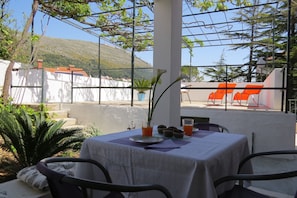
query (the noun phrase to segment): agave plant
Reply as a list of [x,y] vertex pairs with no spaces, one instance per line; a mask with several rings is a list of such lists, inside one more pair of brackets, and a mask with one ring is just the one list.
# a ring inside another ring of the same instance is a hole
[[79,129],[61,129],[65,121],[52,121],[47,119],[44,112],[36,112],[31,115],[24,109],[21,108],[17,111],[11,111],[3,108],[0,113],[0,134],[3,140],[0,144],[2,148],[12,153],[14,157],[19,164],[21,168],[33,165],[42,159],[48,157],[50,157],[68,149],[78,149],[85,138],[84,137]]
[[140,93],[146,93],[144,92],[150,89],[151,82],[150,81],[150,80],[142,78],[143,79],[135,79],[134,84],[134,88]]

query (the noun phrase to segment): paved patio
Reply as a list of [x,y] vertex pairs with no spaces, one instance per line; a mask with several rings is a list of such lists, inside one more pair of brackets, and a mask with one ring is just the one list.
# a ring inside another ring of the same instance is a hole
[[[254,172],[259,173],[270,173],[279,171],[292,170],[296,170],[297,164],[297,156],[293,157],[295,158],[289,159],[284,159],[268,157],[262,157],[257,159],[253,161]],[[275,194],[274,198],[275,197],[280,198],[294,197],[294,195],[297,190],[297,179],[296,177],[294,178],[284,179],[280,180],[268,181],[257,181],[252,183],[252,186],[265,190],[271,191],[273,192],[280,193],[282,194]]]
[[[214,109],[241,110],[261,111],[281,111],[279,110],[275,110],[271,109],[266,106],[262,105],[257,106],[252,103],[250,104],[243,103],[242,105],[238,105],[240,104],[236,102],[231,103],[227,101],[227,104],[217,101],[214,105],[212,102],[202,101],[193,101],[189,102],[189,100],[185,100],[181,102],[181,107],[194,107]],[[131,101],[103,101],[99,104],[118,105],[131,105]],[[144,100],[146,101],[133,101],[133,105],[135,106],[146,107],[148,106],[148,101]],[[93,103],[95,102],[90,102]]]

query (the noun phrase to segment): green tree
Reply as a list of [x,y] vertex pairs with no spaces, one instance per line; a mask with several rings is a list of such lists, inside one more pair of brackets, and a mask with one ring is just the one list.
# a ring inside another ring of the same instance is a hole
[[9,12],[7,7],[8,3],[9,0],[1,0],[0,3],[0,8],[1,6],[0,13],[0,47],[1,45],[0,52],[0,58],[5,60],[10,58],[10,54],[12,49],[11,46],[15,41],[16,35],[16,31],[13,31],[10,27],[9,29],[9,24],[13,23],[13,20],[11,19],[10,18]]
[[[274,68],[281,68],[286,66],[288,60],[289,62],[288,79],[288,83],[289,93],[288,91],[289,98],[297,98],[296,90],[297,84],[297,34],[297,5],[294,3],[292,3],[291,8],[291,15],[289,27],[290,27],[290,50],[288,47],[288,1],[284,0],[278,2],[277,7],[273,6],[267,5],[261,16],[261,21],[258,21],[263,24],[270,25],[272,29],[267,29],[263,31],[263,35],[267,36],[258,42],[262,44],[262,48],[256,49],[253,57],[266,57],[266,67],[273,69]],[[288,50],[289,50],[290,54],[289,61],[287,58]]]
[[[50,15],[60,18],[66,16],[74,19],[81,23],[90,27],[91,28],[96,28],[100,29],[102,33],[101,36],[107,38],[125,49],[131,49],[132,45],[133,29],[132,30],[133,20],[133,14],[132,3],[127,0],[115,0],[97,1],[96,3],[101,13],[96,13],[90,21],[86,16],[91,16],[89,5],[84,3],[89,1],[81,0],[62,0],[58,1],[54,0],[43,0],[41,9]],[[142,6],[147,6],[153,14],[153,1],[147,0],[142,0],[136,3],[135,16],[135,29],[140,31],[136,31],[134,36],[135,38],[134,46],[136,51],[141,51],[153,46],[153,20],[151,20],[149,15],[143,10]],[[201,9],[202,10],[207,10],[214,6],[217,9],[226,8],[226,0],[221,0],[217,1],[211,0],[191,0],[193,6]],[[227,2],[240,6],[241,5],[250,5],[247,0],[231,0]],[[76,5],[83,4],[83,6],[78,6],[80,9],[69,9],[73,4]],[[202,43],[198,40],[195,40],[191,43]],[[190,43],[184,37],[183,39],[185,43]],[[77,10],[80,11],[78,15]]]
[[181,71],[183,78],[183,80],[185,80],[189,82],[199,82],[203,80],[204,79],[203,76],[200,76],[200,73],[197,67],[185,65],[181,67]]
[[[20,36],[16,36],[11,39],[10,37],[7,41],[9,41],[10,44],[7,53],[8,56],[6,58],[11,61],[6,71],[4,83],[2,93],[3,102],[7,104],[9,97],[9,89],[12,77],[12,71],[14,64],[15,57],[16,57],[18,53],[27,41],[31,38],[28,34],[28,32],[32,23],[34,17],[38,9],[39,4],[38,0],[34,0],[32,6],[32,11],[30,16],[28,19]],[[7,5],[8,1],[2,1],[2,5],[1,9],[2,9],[1,13],[5,13],[6,6],[4,5]],[[5,22],[7,22],[8,18],[4,18],[2,19],[4,20],[0,21],[1,25],[5,27]],[[5,43],[5,39],[4,41],[0,42]]]
[[[237,14],[238,16],[232,19],[236,21],[240,21],[248,28],[244,32],[240,31],[233,33],[227,33],[226,35],[232,38],[238,39],[239,38],[244,41],[240,44],[235,45],[232,49],[233,50],[248,48],[249,49],[248,62],[248,66],[244,65],[242,67],[242,71],[243,69],[242,75],[245,77],[247,82],[251,82],[254,73],[256,68],[255,64],[257,59],[262,56],[258,56],[256,52],[265,51],[269,45],[267,38],[269,38],[270,34],[263,30],[271,26],[270,22],[271,18],[271,14],[266,11],[271,9],[266,6],[254,6],[252,7],[248,7],[240,10]],[[253,3],[255,5],[259,4],[259,0],[254,0]]]
[[202,48],[204,46],[203,41],[199,40],[197,40],[197,39],[193,41],[187,37],[183,37],[182,40],[182,46],[183,48],[187,48],[189,49],[190,59],[190,66],[192,66],[192,57],[194,56],[193,51],[193,50],[195,43],[199,44]]
[[206,68],[203,72],[204,75],[209,76],[211,80],[209,81],[219,82],[223,82],[228,81],[226,82],[231,82],[240,77],[241,75],[242,77],[242,71],[240,66],[234,67],[229,66],[225,63],[224,54],[223,52],[222,54],[219,61],[217,62],[215,67],[210,67]]
[[11,152],[21,168],[33,165],[44,158],[53,156],[63,151],[67,151],[69,149],[79,149],[84,138],[84,137],[80,129],[61,129],[65,121],[52,121],[47,119],[45,112],[40,112],[28,113],[28,111],[23,108],[14,108],[10,109],[6,108],[2,108],[0,114],[0,136],[2,137],[1,148]]
[[[288,1],[282,0],[279,6],[279,11],[275,20],[274,34],[277,35],[277,39],[275,47],[276,52],[282,52],[277,54],[276,58],[268,62],[268,64],[278,63],[281,66],[283,66],[289,61],[289,69],[287,70],[288,74],[288,85],[289,90],[288,94],[288,98],[297,98],[297,41],[297,4],[292,2],[291,6],[291,10],[290,25],[289,23],[290,30],[289,34],[290,38],[290,48],[288,48]],[[287,58],[288,50],[290,51],[290,56],[288,61]]]
[[201,11],[206,11],[213,7],[216,9],[214,10],[224,10],[228,9],[227,5],[225,4],[232,4],[236,6],[240,6],[243,5],[247,6],[251,6],[251,3],[247,0],[227,0],[229,1],[223,0],[202,0],[191,0],[193,6],[201,9]]
[[[66,16],[74,19],[81,23],[93,28],[98,28],[102,31],[101,37],[108,37],[108,39],[120,46],[126,49],[132,48],[132,33],[133,11],[132,9],[122,9],[127,6],[127,0],[120,0],[100,1],[96,2],[98,7],[101,12],[94,20],[86,20],[89,19],[85,16],[91,16],[90,10],[90,6],[82,1],[61,0],[59,1],[53,0],[42,1],[42,10],[47,13],[51,16],[60,17]],[[147,31],[148,32],[135,34],[135,42],[134,46],[137,51],[143,50],[149,46],[153,46],[153,37],[151,32]],[[135,22],[135,27],[140,29],[148,26],[152,26],[152,22],[147,14],[142,10],[141,6],[144,2],[140,2],[136,9]],[[71,9],[73,5],[77,5],[76,6],[80,12],[78,14],[77,9]]]

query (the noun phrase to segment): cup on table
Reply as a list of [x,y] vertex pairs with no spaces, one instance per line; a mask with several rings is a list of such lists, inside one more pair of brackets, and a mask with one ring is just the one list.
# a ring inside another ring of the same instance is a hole
[[185,118],[183,119],[182,120],[182,124],[185,135],[190,136],[192,136],[193,131],[194,119],[189,118]]
[[153,127],[146,122],[142,124],[142,136],[151,137],[153,132]]

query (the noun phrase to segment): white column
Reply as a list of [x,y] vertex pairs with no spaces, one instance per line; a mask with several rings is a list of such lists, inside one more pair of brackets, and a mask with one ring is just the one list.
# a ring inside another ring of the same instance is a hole
[[[154,51],[153,56],[154,58],[153,63],[154,69],[158,68],[168,70],[162,77],[162,83],[158,85],[157,94],[158,95],[172,82],[180,75],[181,65],[181,47],[182,25],[182,0],[155,0],[154,15]],[[164,124],[168,126],[179,126],[180,122],[180,81],[170,88],[162,98],[159,103],[154,113],[153,118],[153,124]]]

